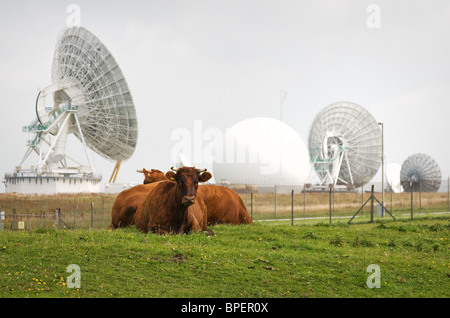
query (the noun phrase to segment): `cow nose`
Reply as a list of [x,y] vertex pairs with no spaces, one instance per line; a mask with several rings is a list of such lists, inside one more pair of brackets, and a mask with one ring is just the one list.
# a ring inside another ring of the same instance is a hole
[[182,201],[183,205],[188,206],[194,204],[195,198],[194,196],[184,196]]

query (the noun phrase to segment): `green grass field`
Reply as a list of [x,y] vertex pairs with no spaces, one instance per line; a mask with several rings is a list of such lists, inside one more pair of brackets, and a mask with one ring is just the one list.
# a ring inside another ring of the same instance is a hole
[[[257,222],[252,225],[232,226],[220,225],[212,227],[217,235],[209,236],[202,233],[164,236],[140,233],[134,228],[114,230],[101,229],[69,230],[41,229],[26,231],[0,231],[0,298],[82,297],[150,297],[193,298],[197,297],[232,298],[321,298],[424,297],[445,298],[450,296],[450,258],[449,247],[450,219],[447,215],[408,221],[389,221],[347,225],[347,219],[342,222],[308,224],[284,222]],[[69,264],[78,264],[81,277],[80,288],[69,288],[66,281],[72,273],[66,271]],[[370,264],[378,265],[380,270],[380,288],[368,288],[367,281],[371,273],[366,270]]]

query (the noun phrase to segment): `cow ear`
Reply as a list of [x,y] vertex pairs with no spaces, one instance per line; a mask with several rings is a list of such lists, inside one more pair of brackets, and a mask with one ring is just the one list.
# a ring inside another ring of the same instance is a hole
[[144,168],[142,170],[145,176],[148,176],[149,175],[149,171]]
[[167,171],[169,172],[166,172],[165,176],[167,180],[174,182],[175,182],[175,174],[176,176],[175,172],[171,171]]
[[199,177],[199,182],[205,182],[209,180],[212,176],[212,174],[208,172],[203,172]]

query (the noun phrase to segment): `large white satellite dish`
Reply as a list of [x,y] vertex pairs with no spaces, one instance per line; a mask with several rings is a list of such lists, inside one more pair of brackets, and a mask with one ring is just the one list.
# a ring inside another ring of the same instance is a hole
[[[52,84],[41,90],[36,101],[36,119],[29,125],[24,127],[24,131],[34,134],[34,138],[27,142],[28,149],[21,163],[16,169],[16,173],[23,175],[22,164],[33,151],[38,154],[38,162],[26,173],[34,173],[38,176],[68,177],[75,176],[93,178],[94,172],[86,147],[88,147],[106,159],[117,162],[111,178],[115,180],[121,162],[130,158],[134,152],[136,146],[138,133],[137,126],[137,118],[133,101],[128,85],[117,62],[100,40],[85,28],[76,26],[64,29],[57,41],[53,61],[51,77]],[[84,148],[88,164],[80,164],[66,154],[67,137],[71,134],[75,135],[81,142]],[[77,165],[72,167],[66,159],[71,159]]]
[[381,163],[381,131],[377,122],[371,114],[361,106],[354,103],[342,101],[330,105],[321,110],[315,118],[310,128],[308,142],[309,152],[312,165],[320,180],[318,186],[326,186],[330,184],[351,188],[361,186],[370,181],[377,172]]
[[418,153],[410,156],[403,162],[400,173],[400,177],[401,183],[405,191],[418,191],[429,192],[438,191],[440,187],[442,177],[440,168],[436,161],[433,158],[426,154]]

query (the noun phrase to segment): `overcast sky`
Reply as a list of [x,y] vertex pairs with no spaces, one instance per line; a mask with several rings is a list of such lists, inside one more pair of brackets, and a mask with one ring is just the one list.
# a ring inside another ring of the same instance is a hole
[[[144,167],[167,171],[171,165],[171,150],[177,142],[171,139],[172,131],[181,127],[194,131],[194,120],[201,120],[203,129],[217,128],[224,132],[239,121],[253,117],[267,117],[280,119],[280,91],[288,92],[283,104],[282,120],[298,132],[306,144],[310,124],[323,107],[341,100],[351,101],[364,107],[380,122],[384,122],[386,162],[402,163],[410,155],[421,152],[429,155],[439,163],[443,178],[450,176],[450,110],[450,1],[372,0],[312,1],[288,0],[165,0],[129,1],[16,1],[2,2],[0,14],[0,88],[2,97],[0,135],[0,174],[11,172],[25,154],[28,135],[21,130],[35,118],[34,104],[39,89],[50,85],[52,60],[57,38],[71,13],[66,11],[70,3],[80,6],[81,25],[96,35],[112,53],[125,75],[135,102],[139,129],[138,145],[132,158],[122,165],[117,182],[141,182],[143,178],[134,171]],[[114,164],[91,152],[96,171],[103,175],[103,184],[110,178]],[[197,166],[212,169],[210,164],[193,162]],[[77,140],[67,146],[78,147]]]

